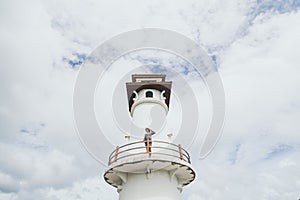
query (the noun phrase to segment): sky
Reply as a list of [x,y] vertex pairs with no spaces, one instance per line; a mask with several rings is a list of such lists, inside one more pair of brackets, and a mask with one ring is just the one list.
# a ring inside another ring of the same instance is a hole
[[[72,104],[73,90],[79,70],[88,56],[99,44],[115,35],[130,30],[149,27],[168,29],[178,32],[192,39],[208,53],[222,78],[226,97],[226,116],[222,136],[211,154],[203,160],[198,159],[198,141],[190,149],[192,162],[197,174],[196,180],[184,189],[182,196],[184,200],[251,199],[300,199],[300,93],[300,69],[299,65],[300,27],[300,1],[294,0],[241,0],[223,1],[217,0],[207,1],[197,0],[177,1],[154,0],[140,1],[136,0],[128,1],[80,1],[76,0],[48,1],[28,0],[30,1],[2,0],[0,4],[0,79],[0,199],[9,200],[44,199],[48,200],[67,199],[111,200],[118,198],[117,191],[103,180],[104,167],[90,156],[81,143],[76,132]],[[190,73],[188,69],[181,72],[186,75]],[[201,93],[194,91],[196,95],[201,97]],[[207,126],[205,119],[202,126]],[[149,55],[145,52],[141,57]],[[148,62],[142,59],[141,63]]]

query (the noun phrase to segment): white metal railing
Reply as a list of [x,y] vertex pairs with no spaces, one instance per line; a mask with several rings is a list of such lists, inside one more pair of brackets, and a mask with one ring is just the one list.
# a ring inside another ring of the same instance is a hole
[[132,157],[136,157],[142,155],[160,155],[172,158],[177,158],[181,160],[183,160],[189,163],[191,163],[189,154],[188,153],[180,144],[177,145],[175,144],[163,141],[152,141],[148,140],[146,141],[139,141],[131,143],[126,144],[122,146],[117,146],[115,150],[110,154],[108,163],[109,165],[117,161],[127,158]]

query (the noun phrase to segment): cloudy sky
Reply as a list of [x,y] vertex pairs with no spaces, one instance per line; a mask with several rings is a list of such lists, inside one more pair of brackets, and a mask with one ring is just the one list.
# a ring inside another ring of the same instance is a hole
[[72,98],[75,81],[80,67],[90,52],[102,42],[117,34],[137,28],[154,27],[174,30],[187,36],[203,47],[211,57],[222,78],[226,96],[226,118],[222,137],[213,152],[204,160],[198,160],[197,143],[191,149],[192,160],[197,173],[197,179],[183,191],[183,199],[188,200],[209,199],[213,200],[222,199],[300,199],[300,191],[300,57],[300,0],[280,0],[184,1],[166,1],[162,0],[142,1],[67,1],[15,1],[1,0],[0,5],[0,78],[0,199],[6,200],[43,199],[49,200],[64,199],[96,199],[107,200],[118,199],[116,190],[105,183],[102,176],[105,168],[91,157],[81,144],[75,129],[72,107]]

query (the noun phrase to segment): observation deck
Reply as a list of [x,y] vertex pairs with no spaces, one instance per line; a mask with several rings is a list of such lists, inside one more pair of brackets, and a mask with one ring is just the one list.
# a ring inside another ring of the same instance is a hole
[[187,185],[195,179],[195,173],[191,166],[191,162],[189,154],[186,150],[182,148],[180,144],[177,145],[175,144],[163,141],[157,141],[153,140],[151,146],[149,140],[148,142],[140,141],[135,142],[126,144],[122,146],[117,146],[115,150],[110,154],[108,164],[108,168],[104,175],[106,182],[119,189],[123,182],[126,182],[126,178],[128,173],[133,174],[145,174],[150,177],[153,172],[161,171],[168,172],[171,179],[176,177],[178,182],[178,188],[181,192],[183,186]]

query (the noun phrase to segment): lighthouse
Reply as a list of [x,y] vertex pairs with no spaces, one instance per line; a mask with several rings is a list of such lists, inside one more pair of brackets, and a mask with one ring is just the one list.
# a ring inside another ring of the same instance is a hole
[[[192,167],[191,163],[191,159],[188,152],[179,144],[175,144],[167,140],[162,140],[156,139],[158,134],[161,136],[166,135],[171,136],[165,129],[155,130],[155,124],[152,124],[151,113],[154,108],[159,117],[165,118],[168,114],[170,104],[172,81],[166,81],[166,74],[132,74],[132,81],[126,83],[128,103],[128,110],[133,122],[139,127],[145,127],[140,129],[140,136],[136,137],[125,144],[121,144],[114,149],[108,158],[108,166],[104,174],[104,178],[106,182],[116,188],[119,195],[119,200],[180,200],[183,187],[191,183],[195,178],[195,172]],[[147,133],[145,129],[151,132],[153,137],[144,137]]]

